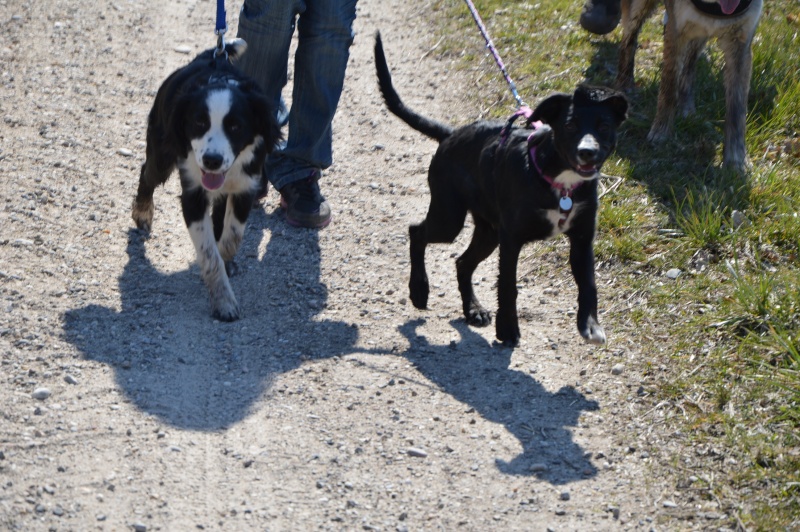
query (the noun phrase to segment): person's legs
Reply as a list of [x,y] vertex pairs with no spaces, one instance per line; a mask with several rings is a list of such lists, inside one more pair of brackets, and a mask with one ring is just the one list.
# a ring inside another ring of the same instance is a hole
[[282,193],[282,203],[287,211],[287,220],[295,225],[318,227],[326,225],[330,219],[330,209],[320,193],[317,182],[323,169],[332,164],[332,137],[331,124],[340,98],[353,35],[352,27],[355,16],[356,0],[247,0],[241,12],[238,36],[248,41],[248,50],[240,63],[242,70],[256,80],[279,110],[281,91],[287,81],[288,52],[297,14],[298,47],[296,52],[292,102],[288,117],[289,131],[287,141],[267,159],[266,171],[269,181]]
[[282,106],[281,93],[288,80],[288,56],[291,39],[295,29],[295,20],[297,15],[304,7],[301,1],[293,0],[246,0],[241,10],[237,36],[245,40],[248,46],[247,51],[238,61],[238,65],[242,72],[256,81],[277,110]]
[[307,227],[324,227],[330,220],[330,207],[320,192],[318,182],[322,170],[332,165],[332,122],[342,91],[350,47],[353,41],[352,25],[356,15],[356,0],[307,0],[306,9],[301,15],[298,22],[299,41],[296,53],[292,102],[289,118],[289,134],[286,145],[276,157],[270,180],[281,192],[283,205],[286,209],[287,220],[290,224]]
[[[245,40],[248,46],[247,51],[238,61],[239,69],[257,82],[273,105],[281,126],[288,122],[288,112],[282,97],[282,91],[288,80],[288,58],[291,41],[295,28],[296,15],[305,8],[301,0],[246,0],[241,10],[237,36]],[[262,177],[262,182],[255,201],[267,196],[268,180]],[[269,172],[268,168],[270,161],[275,156],[270,156],[265,167],[265,173]]]

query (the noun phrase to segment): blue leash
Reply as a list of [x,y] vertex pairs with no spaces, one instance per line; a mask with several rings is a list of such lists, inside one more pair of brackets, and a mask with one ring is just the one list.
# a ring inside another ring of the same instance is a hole
[[222,55],[226,55],[224,41],[224,35],[227,30],[225,5],[224,0],[217,0],[215,33],[218,37],[217,43],[217,47],[215,51],[215,57]]

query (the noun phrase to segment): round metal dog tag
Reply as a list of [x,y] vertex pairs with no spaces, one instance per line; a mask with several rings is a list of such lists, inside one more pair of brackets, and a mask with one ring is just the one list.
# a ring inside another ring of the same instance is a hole
[[561,197],[559,204],[560,209],[563,211],[568,211],[572,209],[573,203],[570,197]]

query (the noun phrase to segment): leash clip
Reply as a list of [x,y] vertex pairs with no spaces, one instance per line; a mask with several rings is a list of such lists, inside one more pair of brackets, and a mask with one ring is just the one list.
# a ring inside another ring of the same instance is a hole
[[228,60],[228,54],[225,49],[224,36],[225,31],[224,28],[221,32],[217,33],[218,35],[217,45],[214,52],[214,58],[216,59],[221,57],[225,60]]

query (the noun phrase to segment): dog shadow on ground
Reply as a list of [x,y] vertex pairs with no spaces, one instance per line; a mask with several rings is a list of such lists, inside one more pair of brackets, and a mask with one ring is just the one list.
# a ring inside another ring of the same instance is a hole
[[[296,369],[305,361],[356,352],[357,328],[353,324],[316,318],[327,298],[327,288],[320,280],[318,239],[304,231],[284,230],[285,224],[277,213],[268,214],[259,209],[252,214],[238,258],[239,273],[231,279],[244,316],[234,323],[218,323],[211,318],[208,296],[196,266],[170,275],[158,271],[146,256],[146,237],[134,228],[127,233],[127,262],[119,278],[119,309],[95,304],[64,313],[64,332],[66,339],[77,347],[85,359],[100,362],[112,368],[124,402],[129,402],[166,424],[183,429],[209,431],[224,429],[245,418],[269,389],[276,376]],[[257,252],[265,235],[271,235],[261,260]]]
[[595,476],[597,471],[585,452],[573,439],[570,427],[577,427],[581,412],[599,410],[597,402],[588,400],[574,388],[566,386],[555,392],[550,392],[527,372],[509,368],[512,349],[495,347],[474,331],[462,320],[452,320],[451,325],[460,334],[461,340],[447,345],[431,345],[424,336],[416,332],[425,321],[421,319],[408,322],[399,328],[401,334],[407,338],[411,348],[400,355],[406,358],[429,380],[450,396],[471,408],[485,420],[501,425],[519,441],[524,450],[510,461],[496,460],[496,467],[505,474],[523,476],[534,475],[555,485],[565,484]]

